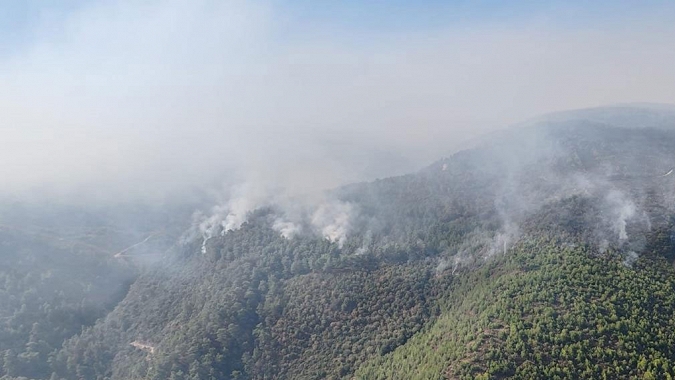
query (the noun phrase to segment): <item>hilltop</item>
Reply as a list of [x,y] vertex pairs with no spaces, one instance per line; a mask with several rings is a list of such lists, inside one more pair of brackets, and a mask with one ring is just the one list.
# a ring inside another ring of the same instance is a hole
[[[324,196],[324,203],[296,212],[272,202],[248,213],[239,226],[227,227],[227,217],[201,220],[174,245],[167,245],[162,260],[138,272],[121,298],[115,298],[78,332],[69,333],[60,346],[38,351],[8,349],[2,374],[7,378],[120,379],[295,379],[588,378],[667,378],[674,375],[675,319],[675,116],[670,108],[634,105],[563,113],[540,118],[489,136],[415,173],[341,187]],[[30,369],[35,356],[46,362],[37,370]],[[28,338],[37,347],[42,337],[37,333]]]

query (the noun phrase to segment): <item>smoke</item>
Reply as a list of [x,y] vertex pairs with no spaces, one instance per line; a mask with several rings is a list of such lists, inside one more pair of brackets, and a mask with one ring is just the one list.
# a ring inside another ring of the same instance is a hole
[[629,251],[625,258],[623,262],[623,265],[629,268],[632,268],[634,263],[639,259],[639,255],[635,252],[633,251]]
[[274,222],[272,226],[274,230],[279,232],[281,236],[285,238],[290,240],[295,236],[302,232],[302,225],[297,224],[289,221],[286,221],[282,218],[277,218]]
[[[358,205],[326,194],[325,190],[348,183],[411,172],[465,146],[483,133],[547,112],[615,103],[646,102],[675,103],[673,92],[675,51],[668,48],[675,35],[671,5],[644,9],[638,19],[632,14],[613,14],[611,20],[589,20],[550,10],[541,14],[524,14],[521,18],[446,20],[435,26],[409,22],[404,11],[386,26],[365,28],[309,17],[290,4],[252,1],[149,1],[140,3],[112,0],[95,2],[32,21],[29,37],[0,54],[0,118],[5,126],[0,147],[2,195],[23,198],[54,196],[75,200],[160,200],[217,188],[215,201],[194,216],[194,223],[182,241],[201,239],[205,250],[210,238],[241,228],[256,209],[271,208],[270,226],[286,239],[312,233],[343,247],[350,235],[364,231]],[[497,230],[485,234],[480,246],[486,256],[505,251],[521,237],[524,219],[552,202],[576,195],[600,198],[612,236],[597,230],[598,239],[631,241],[631,224],[649,224],[636,195],[607,184],[607,173],[586,172],[581,158],[574,174],[556,172],[557,160],[570,154],[565,147],[535,135],[503,147],[501,164],[489,169],[506,174],[494,202],[502,224]],[[551,164],[549,172],[531,172],[540,159]],[[437,172],[446,174],[453,169],[444,163]],[[610,122],[595,114],[595,121]]]
[[627,222],[636,216],[636,207],[632,200],[626,198],[622,192],[613,189],[607,194],[606,199],[611,208],[613,216],[613,229],[618,235],[619,241],[624,241],[628,239],[628,234],[626,230]]
[[[579,236],[602,252],[612,247],[638,256],[646,246],[647,236],[653,227],[649,211],[667,210],[671,213],[672,182],[664,176],[675,161],[675,157],[667,144],[656,146],[654,140],[645,140],[645,136],[654,132],[637,131],[651,122],[653,128],[665,128],[650,138],[672,139],[673,116],[655,111],[646,118],[643,110],[635,109],[642,117],[635,118],[626,110],[593,110],[598,115],[602,114],[607,122],[632,120],[633,129],[611,128],[604,124],[595,124],[584,118],[573,119],[575,112],[570,112],[565,121],[562,115],[539,121],[487,139],[478,145],[471,159],[479,163],[475,172],[484,172],[495,187],[492,196],[498,226],[480,226],[473,232],[464,237],[464,243],[443,254],[450,262],[462,265],[470,265],[476,261],[507,252],[528,231],[562,231]],[[442,171],[448,170],[449,166],[447,162],[438,164]],[[440,267],[444,268],[449,264],[441,262]],[[622,136],[620,140],[614,138],[617,134]]]
[[353,222],[359,215],[353,204],[339,200],[329,193],[316,193],[300,198],[284,189],[267,187],[260,181],[251,180],[225,189],[216,197],[221,200],[206,213],[198,211],[193,216],[192,226],[182,239],[184,244],[198,238],[202,239],[202,253],[206,252],[206,242],[217,235],[225,235],[227,232],[237,230],[248,221],[254,211],[267,208],[272,214],[270,227],[288,240],[302,233],[314,234],[337,244],[341,248],[347,239]]
[[268,190],[254,182],[246,182],[231,187],[217,196],[222,200],[210,209],[210,213],[206,214],[200,211],[195,212],[193,216],[193,224],[189,231],[182,238],[183,244],[193,240],[199,235],[202,240],[202,253],[206,253],[206,242],[218,234],[223,235],[227,232],[239,229],[248,219],[250,213],[261,207],[268,205],[271,200]]
[[501,230],[497,233],[493,239],[485,256],[487,258],[491,257],[496,254],[506,254],[509,248],[516,242],[517,242],[520,236],[520,229],[518,225],[513,223],[505,223]]
[[345,241],[350,231],[351,224],[355,213],[354,206],[349,203],[337,201],[325,203],[320,205],[313,214],[311,220],[312,226],[318,230],[324,238],[337,243],[341,248]]
[[[265,189],[251,182],[247,182],[237,186],[233,189],[231,197],[225,206],[216,206],[214,215],[222,219],[221,224],[223,232],[239,229],[243,223],[247,221],[249,213],[262,206],[269,201],[269,196]],[[217,214],[220,210],[228,212],[225,214]]]
[[[89,2],[76,8],[43,12],[26,27],[26,38],[0,48],[0,118],[5,126],[0,144],[2,196],[58,196],[78,201],[84,198],[99,200],[159,199],[225,183],[232,186],[253,175],[264,179],[268,185],[284,187],[297,194],[326,189],[342,184],[412,171],[463,146],[465,141],[483,133],[545,112],[613,103],[638,101],[675,102],[673,92],[675,51],[667,49],[675,34],[669,18],[671,7],[641,9],[642,16],[613,15],[622,22],[574,19],[574,27],[565,24],[564,12],[550,12],[550,22],[541,23],[541,13],[495,23],[490,18],[438,24],[410,23],[407,12],[400,13],[384,27],[371,29],[342,24],[338,17],[327,20],[309,18],[291,4],[250,1],[108,1]],[[230,228],[237,228],[250,205],[243,203],[229,217]]]

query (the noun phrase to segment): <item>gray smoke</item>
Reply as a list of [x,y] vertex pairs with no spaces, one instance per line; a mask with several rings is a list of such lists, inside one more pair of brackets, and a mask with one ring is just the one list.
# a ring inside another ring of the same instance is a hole
[[[449,23],[441,29],[423,25],[402,27],[400,31],[359,29],[354,31],[328,23],[307,21],[284,4],[249,1],[110,1],[95,2],[33,22],[23,44],[0,55],[0,118],[4,126],[0,150],[2,195],[26,198],[54,197],[72,200],[155,200],[178,196],[225,181],[230,187],[254,176],[298,194],[335,187],[341,184],[413,171],[461,147],[483,133],[545,112],[623,102],[644,101],[675,103],[673,91],[675,51],[669,48],[675,34],[669,7],[614,25],[593,22],[566,28],[558,13],[544,25],[537,16],[493,25],[490,21],[478,22],[470,28]],[[230,228],[236,228],[249,205],[231,206]]]
[[259,209],[267,208],[273,210],[274,215],[270,226],[286,239],[291,239],[301,233],[312,233],[337,244],[341,248],[347,238],[354,220],[358,214],[356,208],[350,203],[339,200],[327,193],[314,193],[302,198],[297,197],[284,189],[267,187],[259,182],[246,182],[225,190],[217,197],[222,200],[211,208],[209,212],[196,212],[193,217],[193,225],[183,238],[184,243],[198,238],[202,239],[202,253],[206,251],[206,241],[217,235],[224,235],[229,231],[237,230],[250,219],[251,213]]

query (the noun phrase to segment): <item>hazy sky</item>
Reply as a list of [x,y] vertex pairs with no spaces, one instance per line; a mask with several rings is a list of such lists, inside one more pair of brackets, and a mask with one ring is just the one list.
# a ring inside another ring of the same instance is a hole
[[0,193],[13,195],[40,192],[123,199],[158,196],[222,181],[252,181],[304,191],[415,170],[447,154],[481,133],[551,111],[627,102],[675,103],[675,3],[671,2],[520,2],[371,1],[366,4],[356,1],[31,1],[4,2],[0,7]]

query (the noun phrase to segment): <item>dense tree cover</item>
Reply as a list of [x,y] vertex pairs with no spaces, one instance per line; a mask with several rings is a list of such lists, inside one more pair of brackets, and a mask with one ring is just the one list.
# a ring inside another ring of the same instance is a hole
[[183,206],[163,209],[144,206],[127,205],[122,207],[102,206],[98,208],[85,206],[75,207],[57,203],[24,203],[3,201],[0,205],[0,355],[0,377],[47,379],[52,377],[56,355],[66,340],[80,333],[84,327],[91,326],[110,311],[124,298],[129,287],[139,273],[138,261],[133,262],[134,258],[115,258],[115,253],[152,235],[147,244],[127,253],[141,255],[147,252],[163,252],[183,230],[186,216]]
[[[632,263],[626,260],[628,251],[602,250],[595,244],[586,244],[584,229],[572,227],[592,217],[595,211],[587,206],[588,198],[566,198],[532,216],[529,231],[511,251],[454,271],[437,266],[438,260],[424,255],[394,255],[395,259],[385,260],[382,248],[377,246],[356,255],[325,240],[309,238],[284,239],[268,227],[264,211],[241,228],[210,241],[206,253],[187,255],[140,277],[125,300],[102,322],[69,341],[54,362],[54,370],[62,378],[139,379],[218,379],[222,378],[279,379],[352,378],[374,378],[505,377],[622,377],[661,374],[656,367],[637,368],[634,359],[644,355],[646,360],[673,359],[673,353],[663,348],[670,345],[675,305],[669,295],[675,276],[665,257],[673,251],[673,241],[667,231],[653,231],[639,261]],[[197,243],[184,252],[200,251]],[[645,320],[645,316],[658,315],[665,318]],[[662,298],[651,301],[656,293]]]
[[288,282],[280,297],[268,297],[264,309],[265,321],[260,325],[250,373],[254,378],[282,378],[305,379],[340,378],[352,373],[365,358],[387,353],[403,343],[421,328],[434,313],[438,290],[446,287],[449,277],[437,277],[430,266],[420,263],[397,266],[387,265],[369,272],[355,270],[339,273],[315,273],[297,277]]
[[26,236],[15,230],[0,229],[0,346],[3,357],[0,367],[0,374],[8,376],[25,376],[31,378],[49,378],[52,372],[48,362],[66,339],[80,333],[82,326],[91,325],[115,306],[124,296],[127,288],[135,276],[135,270],[111,257],[83,252],[81,247],[65,244],[61,241],[51,242],[32,235]]
[[[664,175],[675,162],[675,133],[663,130],[623,130],[620,136],[609,126],[591,123],[569,126],[554,124],[491,138],[475,149],[464,151],[414,174],[347,186],[331,192],[330,197],[353,206],[347,238],[342,245],[307,231],[287,240],[271,227],[280,210],[271,207],[253,212],[240,229],[212,236],[203,246],[200,237],[171,247],[156,265],[145,267],[113,311],[108,312],[119,297],[94,310],[87,308],[89,291],[106,284],[102,271],[113,274],[124,261],[82,260],[82,272],[71,278],[75,290],[65,295],[67,302],[52,294],[46,308],[35,283],[58,292],[59,287],[49,282],[48,269],[31,269],[15,276],[31,255],[21,255],[6,269],[3,310],[39,310],[11,318],[16,343],[4,351],[4,378],[111,380],[279,379],[538,378],[665,378],[672,375],[674,317],[673,268],[675,176]],[[111,246],[95,234],[77,241],[85,254],[87,246]],[[49,318],[54,303],[68,305],[69,317]],[[150,222],[132,241],[148,236],[158,223]],[[13,245],[7,252],[19,252],[31,242]],[[60,329],[65,332],[52,340],[47,336]],[[45,261],[45,268],[58,267],[58,263]]]
[[318,239],[284,239],[264,224],[249,223],[240,230],[226,234],[203,255],[186,257],[141,276],[122,303],[100,323],[68,341],[53,362],[53,369],[62,378],[170,379],[235,378],[340,378],[352,373],[365,359],[388,352],[405,342],[433,316],[438,291],[449,278],[436,276],[433,261],[397,265],[374,261],[369,255],[341,257],[336,244]]
[[631,266],[626,265],[625,258],[616,252],[599,254],[584,247],[550,239],[538,238],[523,242],[506,255],[456,281],[462,283],[444,303],[442,315],[429,327],[393,352],[363,365],[355,375],[360,379],[521,378],[559,379],[578,378],[596,379],[637,378],[667,379],[675,375],[672,364],[675,359],[675,271],[663,257],[645,255]]

